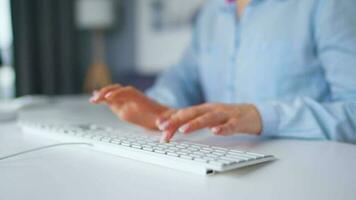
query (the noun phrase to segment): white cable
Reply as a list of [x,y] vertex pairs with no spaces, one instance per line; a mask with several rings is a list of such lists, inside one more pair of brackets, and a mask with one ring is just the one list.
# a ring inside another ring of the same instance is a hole
[[25,154],[50,148],[59,147],[57,146],[62,146],[79,145],[84,145],[93,146],[93,144],[89,143],[58,143],[56,144],[48,145],[31,149],[15,153],[1,157],[0,156],[0,161],[18,156]]

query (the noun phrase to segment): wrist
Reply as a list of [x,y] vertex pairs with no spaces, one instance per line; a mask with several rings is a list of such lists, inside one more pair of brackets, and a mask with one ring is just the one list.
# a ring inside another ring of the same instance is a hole
[[251,134],[256,135],[260,135],[262,131],[262,121],[261,116],[256,106],[252,104],[239,104],[235,105],[236,109],[234,113],[235,117],[239,123],[238,129],[237,132],[239,132]]
[[253,119],[254,125],[254,131],[253,131],[256,135],[260,135],[262,131],[262,118],[259,112],[257,107],[255,105],[251,104],[249,106],[251,114]]
[[262,123],[262,129],[260,135],[266,136],[270,136],[276,134],[278,130],[279,121],[280,121],[278,113],[276,108],[273,104],[269,103],[259,103],[255,105],[260,115]]

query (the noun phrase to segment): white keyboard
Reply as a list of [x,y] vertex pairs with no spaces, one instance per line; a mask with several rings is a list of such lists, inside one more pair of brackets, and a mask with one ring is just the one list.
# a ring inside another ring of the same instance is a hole
[[95,150],[112,154],[127,158],[176,169],[207,175],[239,168],[264,162],[274,160],[274,156],[242,151],[237,150],[188,142],[181,142],[159,143],[157,139],[147,135],[141,135],[125,132],[108,127],[102,127],[97,125],[83,124],[66,125],[60,124],[46,124],[27,122],[19,122],[20,125],[24,132],[39,134],[64,141],[92,143]]

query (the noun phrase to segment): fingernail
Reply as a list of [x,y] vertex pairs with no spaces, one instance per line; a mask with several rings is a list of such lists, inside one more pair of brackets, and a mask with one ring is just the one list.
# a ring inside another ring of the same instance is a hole
[[170,141],[166,140],[168,139],[162,138],[160,139],[160,143],[168,143]]
[[168,143],[169,141],[167,138],[168,133],[166,130],[164,133],[163,131],[162,137],[160,139],[160,143]]
[[215,127],[211,129],[211,131],[217,134],[220,130],[220,128],[216,127]]
[[164,120],[160,118],[158,118],[155,122],[156,126],[159,127],[159,125],[163,123],[165,120]]
[[186,133],[190,127],[189,124],[186,124],[182,126],[177,130],[182,133]]
[[167,129],[170,125],[170,121],[165,121],[161,122],[158,126],[159,130],[163,131]]
[[93,102],[97,101],[97,97],[95,96],[91,97],[89,100],[91,101],[89,102],[95,103]]
[[104,98],[110,98],[111,95],[112,97],[112,92],[110,92],[104,96],[106,97]]
[[95,93],[92,98],[95,102],[96,101],[98,100],[100,95],[98,94],[100,93]]

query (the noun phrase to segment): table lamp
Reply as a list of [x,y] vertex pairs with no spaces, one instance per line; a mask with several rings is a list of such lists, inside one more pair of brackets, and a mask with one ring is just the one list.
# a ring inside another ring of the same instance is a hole
[[114,26],[115,16],[115,0],[76,0],[76,21],[77,27],[81,30],[91,31],[92,55],[92,60],[90,65],[86,73],[84,84],[84,92],[92,92],[92,91],[110,84],[112,83],[111,79],[111,75],[108,67],[105,61],[105,51],[104,32],[110,29]]

